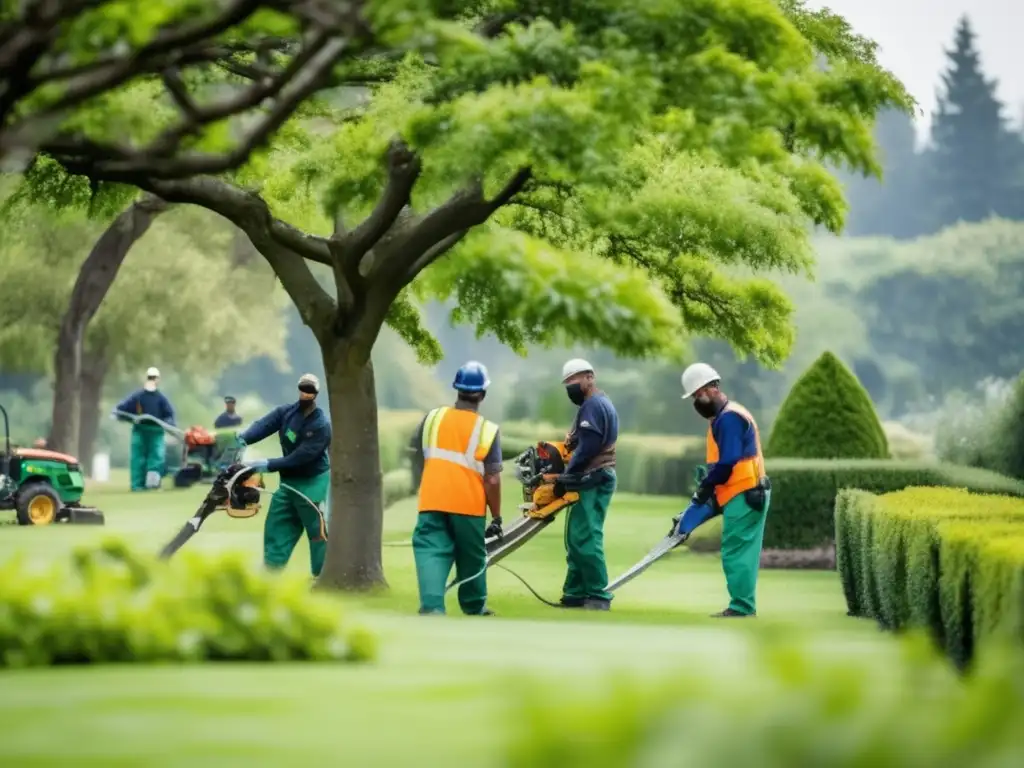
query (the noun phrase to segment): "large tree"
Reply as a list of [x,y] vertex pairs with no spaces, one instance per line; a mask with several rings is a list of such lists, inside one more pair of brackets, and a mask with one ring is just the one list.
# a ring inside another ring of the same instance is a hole
[[[374,35],[362,14],[362,2],[333,3],[311,0],[6,0],[0,4],[0,169],[11,170],[29,162],[37,149],[57,151],[111,170],[133,171],[163,178],[224,171],[242,164],[254,148],[262,145],[307,96],[330,81],[335,64],[377,44]],[[177,111],[157,132],[147,130],[146,121],[125,122],[96,118],[119,112],[117,107],[140,84],[149,85],[149,97],[163,96]],[[215,147],[203,144],[212,132],[223,140]]]
[[[282,292],[275,288],[274,277],[263,261],[237,265],[228,256],[233,228],[218,218],[197,209],[181,209],[160,220],[137,242],[135,257],[130,256],[85,336],[78,389],[82,407],[76,410],[75,439],[60,446],[88,463],[99,424],[101,398],[107,377],[129,372],[136,378],[150,365],[158,365],[169,371],[197,370],[214,377],[229,364],[265,353],[281,361],[284,340]],[[88,245],[104,228],[81,211],[73,208],[56,215],[39,206],[18,206],[5,220],[5,238],[0,250],[0,267],[5,278],[0,285],[0,354],[5,370],[54,373],[52,353],[62,329],[62,320],[83,262],[91,258]]]
[[[285,129],[271,152],[258,153],[238,175],[170,179],[100,167],[59,152],[51,153],[69,172],[137,186],[172,203],[195,203],[216,211],[243,229],[276,272],[322,349],[332,414],[332,533],[322,584],[358,588],[384,582],[380,549],[382,516],[375,388],[371,351],[385,323],[398,331],[427,360],[442,352],[420,323],[415,299],[457,300],[452,320],[471,323],[515,348],[571,340],[599,343],[636,358],[668,354],[687,333],[716,336],[772,366],[784,359],[793,341],[789,301],[761,272],[805,272],[810,269],[809,226],[841,230],[846,209],[840,188],[823,163],[844,163],[867,172],[878,172],[871,126],[878,109],[910,103],[900,84],[874,61],[873,47],[832,14],[807,12],[798,2],[703,0],[694,2],[583,0],[571,4],[538,2],[436,3],[440,13],[496,11],[462,24],[428,25],[440,43],[428,61],[409,56],[389,82],[375,89],[368,109],[339,118],[325,135]],[[334,279],[333,292],[317,283],[309,263],[329,266]]]

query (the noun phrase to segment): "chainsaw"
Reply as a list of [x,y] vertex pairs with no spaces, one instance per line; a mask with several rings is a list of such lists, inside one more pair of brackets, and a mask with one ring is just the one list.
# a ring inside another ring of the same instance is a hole
[[507,556],[521,547],[551,523],[559,513],[579,500],[578,490],[563,490],[561,486],[577,487],[579,483],[574,484],[563,474],[572,455],[563,442],[539,442],[514,458],[514,470],[517,479],[522,485],[524,503],[519,506],[522,516],[506,530],[502,534],[485,539],[488,566]]

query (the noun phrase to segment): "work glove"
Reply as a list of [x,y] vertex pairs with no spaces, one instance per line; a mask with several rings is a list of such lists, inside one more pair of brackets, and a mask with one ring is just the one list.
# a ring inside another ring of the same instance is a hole
[[502,519],[499,515],[498,517],[493,518],[490,524],[485,531],[485,538],[490,538],[495,537],[502,538],[503,534],[502,527]]
[[257,473],[263,473],[268,471],[268,460],[258,460],[253,462],[248,462],[246,465],[249,469]]

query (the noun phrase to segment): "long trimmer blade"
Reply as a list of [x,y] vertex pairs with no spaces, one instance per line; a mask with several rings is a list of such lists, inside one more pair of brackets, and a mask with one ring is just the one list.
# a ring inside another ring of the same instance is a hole
[[687,537],[685,534],[670,534],[663,539],[641,560],[630,569],[607,585],[606,590],[611,592],[630,581],[642,573],[673,549],[685,541]]
[[545,518],[524,518],[522,523],[514,526],[504,533],[500,540],[496,540],[487,546],[487,567],[511,554],[530,540],[554,520],[554,516]]

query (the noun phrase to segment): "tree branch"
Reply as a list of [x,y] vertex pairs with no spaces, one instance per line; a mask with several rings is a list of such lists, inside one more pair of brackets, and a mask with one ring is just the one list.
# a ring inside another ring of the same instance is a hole
[[336,246],[336,252],[341,258],[357,262],[389,231],[404,208],[409,205],[412,191],[422,169],[420,159],[399,137],[391,141],[387,153],[388,180],[384,190],[374,209],[367,218],[348,234],[333,237],[332,241]]
[[299,311],[304,323],[319,334],[332,324],[337,313],[337,304],[318,282],[306,263],[306,259],[330,264],[326,249],[326,242],[306,235],[273,217],[265,201],[255,194],[213,177],[198,177],[184,180],[139,179],[138,186],[170,203],[196,204],[218,213],[243,231],[271,266]]
[[387,273],[395,275],[398,289],[412,281],[416,276],[457,243],[461,236],[446,247],[440,247],[455,236],[483,223],[497,210],[510,202],[526,185],[532,177],[531,168],[520,168],[490,201],[483,196],[482,184],[478,181],[457,192],[446,202],[423,217],[396,246],[386,269]]

